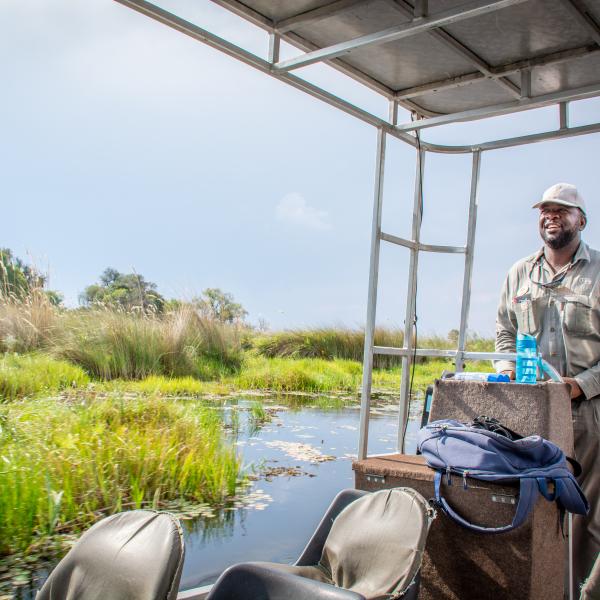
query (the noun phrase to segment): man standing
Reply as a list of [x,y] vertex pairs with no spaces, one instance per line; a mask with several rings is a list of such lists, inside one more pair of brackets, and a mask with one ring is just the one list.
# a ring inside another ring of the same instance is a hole
[[[498,310],[496,333],[496,352],[515,352],[517,332],[536,336],[538,351],[563,377],[570,387],[574,432],[575,454],[583,469],[579,482],[591,506],[588,516],[573,515],[574,578],[576,590],[588,576],[600,549],[600,252],[589,248],[580,238],[587,222],[586,209],[582,198],[573,184],[559,183],[549,188],[532,208],[539,208],[539,229],[544,245],[538,252],[516,263],[510,270],[504,284]],[[514,380],[514,362],[498,361],[495,369],[509,374]]]

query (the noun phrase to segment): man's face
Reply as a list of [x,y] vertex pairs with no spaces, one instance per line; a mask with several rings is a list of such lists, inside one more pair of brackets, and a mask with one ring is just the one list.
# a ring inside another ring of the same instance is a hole
[[572,241],[579,236],[580,231],[584,228],[586,222],[585,218],[579,209],[575,207],[570,207],[553,203],[546,203],[540,207],[539,228],[540,234],[546,245],[553,249],[560,249],[566,246]]

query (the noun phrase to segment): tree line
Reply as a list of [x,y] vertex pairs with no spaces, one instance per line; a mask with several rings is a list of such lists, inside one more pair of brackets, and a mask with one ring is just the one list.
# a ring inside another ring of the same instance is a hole
[[[248,313],[241,304],[235,301],[234,297],[218,288],[205,288],[201,294],[188,301],[176,299],[167,299],[158,292],[157,285],[138,273],[122,273],[110,267],[104,270],[97,282],[86,287],[79,297],[79,301],[82,306],[91,308],[100,306],[131,311],[139,310],[160,313],[171,311],[188,305],[197,310],[205,317],[227,323],[243,322]],[[0,251],[0,300],[5,301],[23,301],[35,293],[43,293],[54,306],[62,306],[63,296],[58,291],[46,289],[48,278],[37,269],[14,255],[10,249],[3,247]]]

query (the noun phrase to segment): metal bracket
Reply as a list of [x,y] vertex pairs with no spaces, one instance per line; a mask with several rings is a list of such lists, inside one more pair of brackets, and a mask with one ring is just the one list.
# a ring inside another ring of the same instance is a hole
[[499,494],[494,494],[491,496],[492,502],[515,505],[516,503],[516,496],[511,495]]

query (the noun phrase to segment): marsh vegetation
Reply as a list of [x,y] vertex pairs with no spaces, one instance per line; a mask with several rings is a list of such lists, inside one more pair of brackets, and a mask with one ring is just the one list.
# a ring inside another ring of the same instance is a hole
[[[78,533],[100,517],[126,508],[177,506],[222,507],[234,500],[247,475],[232,435],[239,421],[236,411],[221,411],[224,400],[249,390],[257,398],[245,409],[251,427],[259,428],[272,418],[260,397],[267,394],[287,394],[290,407],[312,402],[322,407],[341,407],[358,401],[362,375],[362,330],[330,327],[274,332],[259,331],[234,318],[221,319],[191,303],[163,302],[160,310],[95,305],[65,310],[44,291],[36,288],[25,294],[0,294],[0,556],[41,556],[65,549],[53,542]],[[396,357],[381,357],[373,374],[374,390],[394,398],[399,391],[400,365]],[[415,366],[413,390],[421,390],[452,363],[440,360],[424,360]],[[402,346],[402,331],[379,329],[376,344]],[[456,347],[451,337],[419,339],[419,346]],[[492,350],[492,341],[475,338],[470,346],[479,350]]]

